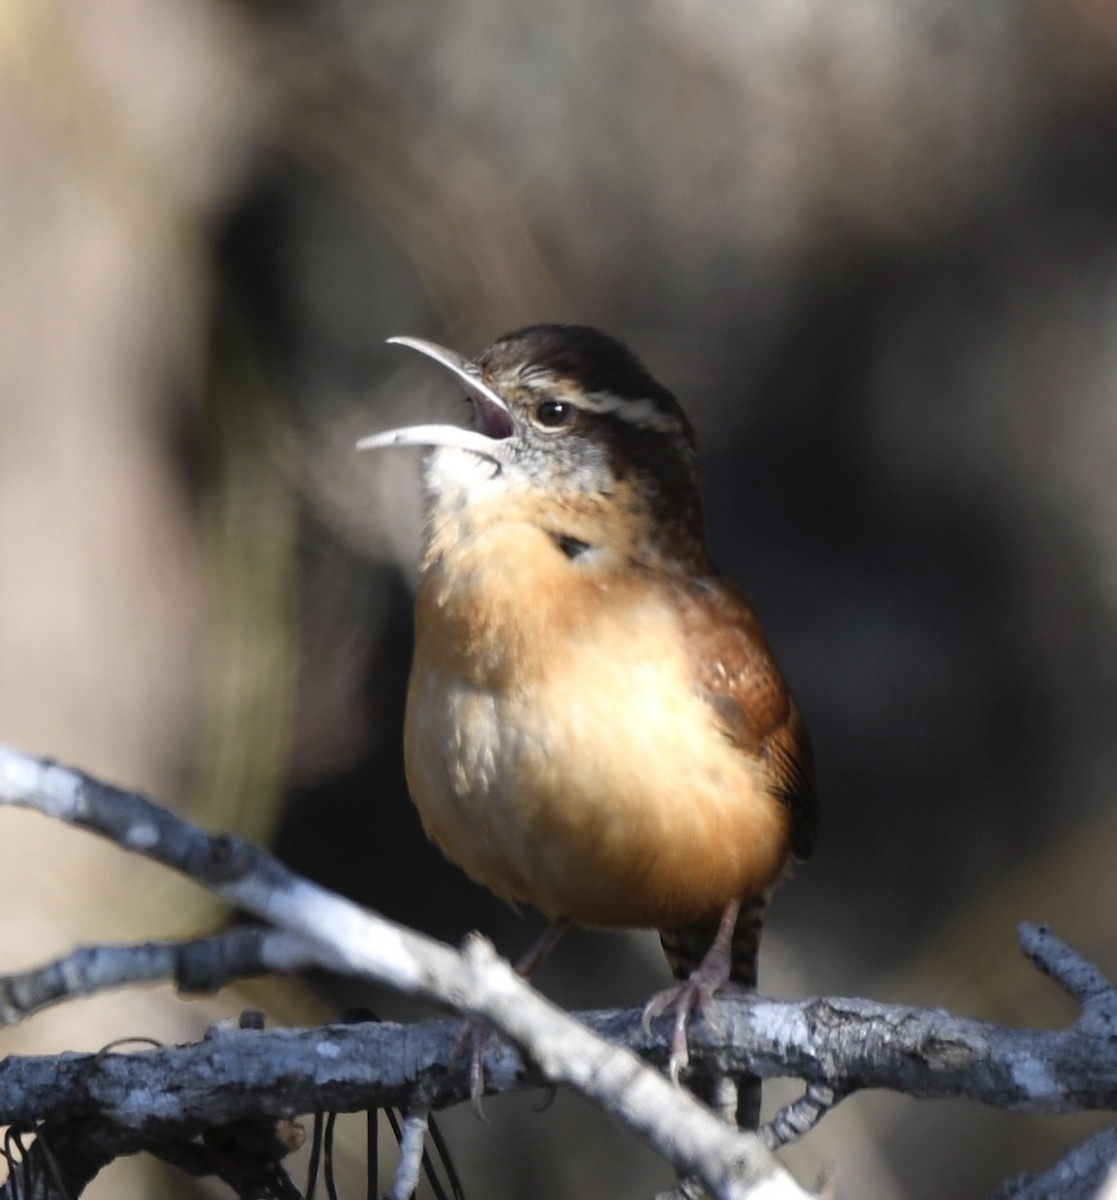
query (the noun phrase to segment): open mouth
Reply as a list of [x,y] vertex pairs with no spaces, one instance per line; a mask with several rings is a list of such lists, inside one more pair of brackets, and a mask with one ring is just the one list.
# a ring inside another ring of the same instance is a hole
[[471,364],[453,351],[421,339],[406,337],[392,337],[389,342],[406,346],[426,355],[448,369],[464,387],[474,407],[474,428],[446,425],[421,425],[398,428],[361,439],[356,445],[359,450],[405,445],[450,446],[469,450],[495,462],[500,463],[500,443],[514,435],[515,426],[507,404],[477,376]]
[[509,409],[493,404],[487,395],[474,393],[469,396],[474,408],[474,423],[478,432],[495,440],[501,440],[511,437],[515,431]]

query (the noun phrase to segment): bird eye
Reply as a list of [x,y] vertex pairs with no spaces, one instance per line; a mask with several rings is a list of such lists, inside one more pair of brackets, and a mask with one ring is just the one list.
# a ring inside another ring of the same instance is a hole
[[547,399],[538,403],[534,412],[534,417],[537,424],[544,428],[555,430],[569,426],[573,421],[576,415],[575,406],[569,402],[552,399]]

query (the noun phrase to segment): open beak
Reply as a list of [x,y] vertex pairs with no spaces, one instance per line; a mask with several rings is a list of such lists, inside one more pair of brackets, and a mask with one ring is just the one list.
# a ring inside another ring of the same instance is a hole
[[450,446],[468,450],[499,463],[498,446],[514,433],[514,424],[507,404],[482,381],[472,363],[450,350],[425,340],[411,337],[391,337],[389,343],[410,347],[431,358],[449,370],[464,387],[474,407],[474,429],[450,425],[418,425],[399,428],[363,438],[357,444],[357,450],[409,445]]

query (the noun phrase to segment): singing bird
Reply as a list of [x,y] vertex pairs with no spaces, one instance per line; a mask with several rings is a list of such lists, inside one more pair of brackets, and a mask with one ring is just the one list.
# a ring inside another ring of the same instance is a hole
[[405,764],[409,789],[426,831],[449,859],[506,901],[534,904],[553,924],[520,968],[529,975],[570,921],[593,927],[657,929],[677,985],[649,1001],[647,1016],[675,1009],[670,1068],[674,1077],[687,1060],[686,1029],[691,1014],[729,980],[753,988],[764,911],[773,888],[814,848],[817,810],[812,757],[806,729],[748,599],[711,566],[704,532],[695,432],[674,396],[619,342],[590,327],[540,324],[502,336],[470,361],[434,343],[407,337],[390,339],[432,358],[453,375],[472,403],[472,426],[418,425],[364,438],[359,447],[433,446],[423,468],[426,525],[415,619],[416,641],[405,720]]

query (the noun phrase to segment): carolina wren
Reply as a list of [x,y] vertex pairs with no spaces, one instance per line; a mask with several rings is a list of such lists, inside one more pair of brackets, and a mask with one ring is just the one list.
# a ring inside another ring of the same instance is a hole
[[418,338],[393,338],[447,367],[473,402],[472,428],[422,424],[366,438],[359,446],[431,445],[424,472],[427,523],[416,609],[416,642],[405,724],[406,775],[424,827],[446,856],[502,898],[534,904],[555,923],[529,965],[534,968],[569,920],[596,927],[646,927],[658,930],[678,986],[650,1001],[648,1014],[676,1009],[671,1071],[685,1063],[688,1015],[728,979],[755,987],[758,946],[766,900],[793,860],[809,857],[815,840],[816,798],[807,732],[748,600],[712,568],[705,543],[694,430],[675,399],[620,343],[586,326],[541,325],[502,336],[472,361]]

